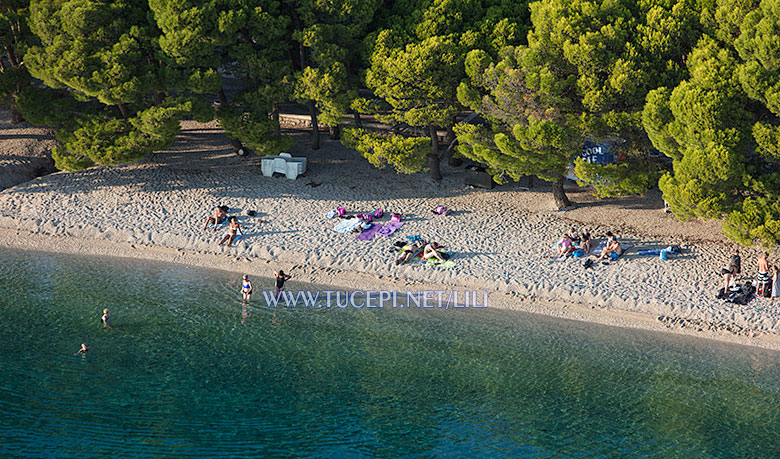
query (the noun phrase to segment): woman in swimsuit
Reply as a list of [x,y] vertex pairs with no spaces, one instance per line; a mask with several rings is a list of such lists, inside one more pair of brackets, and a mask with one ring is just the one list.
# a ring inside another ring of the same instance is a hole
[[249,303],[251,296],[253,288],[251,283],[248,279],[248,275],[243,275],[242,282],[242,287],[241,291],[243,296],[244,303]]
[[214,215],[208,218],[204,226],[203,230],[207,229],[209,224],[213,224],[214,228],[213,232],[217,230],[217,226],[224,222],[227,218],[227,207],[223,206],[219,206],[214,208]]
[[235,216],[231,216],[229,219],[229,226],[228,230],[218,244],[221,246],[228,239],[228,246],[230,246],[236,237],[239,230],[243,236],[244,233],[237,221]]
[[285,274],[282,269],[274,273],[275,279],[275,295],[278,299],[280,293],[284,288],[284,284],[286,280],[290,280],[291,276]]
[[622,253],[622,248],[616,237],[610,232],[607,232],[608,240],[606,245],[602,251],[601,255],[598,259],[613,258],[610,254],[614,253],[619,257]]

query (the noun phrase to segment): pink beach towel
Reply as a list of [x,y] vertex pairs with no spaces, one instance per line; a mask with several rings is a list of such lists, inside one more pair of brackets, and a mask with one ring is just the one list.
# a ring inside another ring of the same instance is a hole
[[383,225],[379,223],[374,223],[371,227],[362,231],[356,238],[358,240],[367,241],[371,240],[376,233],[382,229]]
[[391,221],[384,225],[382,229],[377,232],[378,235],[385,236],[390,236],[398,229],[403,225],[403,222],[393,222]]

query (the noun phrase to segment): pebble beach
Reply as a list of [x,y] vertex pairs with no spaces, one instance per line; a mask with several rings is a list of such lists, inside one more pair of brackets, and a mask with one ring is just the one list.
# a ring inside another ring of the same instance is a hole
[[[780,350],[780,316],[774,303],[759,297],[743,307],[714,299],[721,282],[718,274],[733,247],[721,234],[718,222],[681,222],[663,211],[659,191],[640,198],[598,200],[572,184],[567,190],[576,208],[562,212],[554,210],[550,188],[539,182],[529,190],[512,183],[489,190],[464,187],[463,168],[443,167],[444,180],[437,185],[424,173],[402,175],[372,167],[361,155],[323,137],[320,150],[311,150],[307,131],[290,131],[297,142],[290,154],[307,157],[307,173],[296,180],[262,176],[258,156],[236,156],[217,124],[185,121],[174,145],[137,163],[115,167],[97,167],[74,173],[58,172],[0,190],[0,247],[157,260],[223,269],[266,278],[280,268],[293,275],[290,287],[301,281],[344,289],[409,291],[423,289],[488,291],[491,306],[618,326],[671,332]],[[583,257],[554,261],[554,244],[570,227],[589,229],[596,245],[609,230],[631,248],[619,261],[583,268]],[[351,214],[384,208],[383,224],[394,211],[403,214],[403,226],[390,237],[375,236],[367,242],[331,229],[339,222],[324,216],[339,205]],[[451,267],[437,267],[415,262],[397,267],[392,243],[413,235],[440,242],[453,252]],[[216,245],[223,232],[203,231],[204,222],[216,205],[227,205],[247,233],[230,247]],[[678,244],[682,252],[662,261],[656,256],[640,256],[640,250],[661,248]],[[743,275],[754,275],[757,249],[743,249]],[[430,211],[439,204],[451,209],[448,215],[436,215]],[[50,142],[29,134],[31,143]]]

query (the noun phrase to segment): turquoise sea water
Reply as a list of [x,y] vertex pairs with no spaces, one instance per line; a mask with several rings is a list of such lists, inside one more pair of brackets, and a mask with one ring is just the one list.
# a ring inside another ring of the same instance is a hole
[[[258,295],[249,309],[239,303],[240,274],[120,259],[86,258],[3,250],[0,259],[0,457],[472,457],[780,457],[780,353],[674,336],[590,325],[498,310],[269,310]],[[100,318],[104,307],[110,308],[113,330],[101,328]],[[83,341],[93,349],[84,357],[73,355]],[[268,285],[268,280],[254,279],[256,290]]]

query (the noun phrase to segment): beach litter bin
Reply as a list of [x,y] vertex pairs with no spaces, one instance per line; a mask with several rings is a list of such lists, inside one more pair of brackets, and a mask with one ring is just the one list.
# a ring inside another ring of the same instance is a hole
[[495,184],[491,175],[486,170],[484,167],[474,166],[470,166],[465,169],[465,174],[464,181],[466,186],[470,186],[479,187],[487,189],[492,189]]

